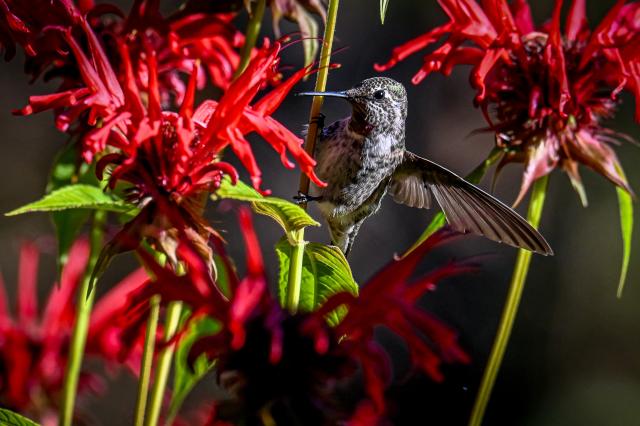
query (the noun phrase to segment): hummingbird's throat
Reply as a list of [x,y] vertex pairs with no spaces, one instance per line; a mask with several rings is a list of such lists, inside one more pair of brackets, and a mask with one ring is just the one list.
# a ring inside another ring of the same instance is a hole
[[370,135],[374,130],[375,126],[369,123],[366,118],[362,111],[354,108],[351,118],[349,122],[349,130],[353,132],[366,137]]

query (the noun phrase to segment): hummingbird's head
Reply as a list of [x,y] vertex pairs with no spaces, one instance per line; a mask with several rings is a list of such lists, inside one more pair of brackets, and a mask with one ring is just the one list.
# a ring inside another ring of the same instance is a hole
[[360,82],[350,89],[337,92],[309,92],[299,93],[299,95],[318,95],[343,98],[351,104],[353,109],[352,118],[352,125],[361,126],[369,132],[389,132],[404,131],[404,126],[407,113],[407,95],[404,86],[395,80],[385,77],[373,77]]

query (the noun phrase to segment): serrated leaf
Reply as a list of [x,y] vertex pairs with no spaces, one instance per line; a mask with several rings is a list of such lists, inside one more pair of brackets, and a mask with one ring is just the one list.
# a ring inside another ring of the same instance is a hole
[[381,23],[384,24],[387,11],[389,3],[389,0],[380,0],[380,15]]
[[[302,312],[310,312],[316,310],[325,303],[328,298],[335,294],[346,291],[358,295],[358,286],[354,280],[349,264],[339,248],[317,243],[306,243],[302,268],[300,299],[298,309]],[[282,238],[275,247],[279,262],[279,302],[284,306],[286,298],[290,260],[293,247],[286,238]],[[337,324],[345,313],[341,310],[336,310],[327,317],[328,322],[333,325]]]
[[5,426],[39,426],[37,423],[12,411],[0,407],[0,425]]
[[251,202],[254,210],[257,213],[271,217],[283,228],[285,232],[290,232],[302,229],[308,226],[319,226],[319,223],[309,216],[307,212],[299,206],[293,203],[283,199],[270,196],[266,197],[262,195],[254,189],[240,181],[233,185],[228,177],[225,177],[220,187],[213,196],[214,198],[225,198]]
[[620,275],[617,293],[617,297],[620,298],[622,294],[626,280],[630,259],[633,228],[633,201],[631,195],[626,191],[620,187],[616,187],[617,194],[618,198],[621,228],[621,232],[623,244],[623,255]]
[[76,184],[62,187],[46,195],[41,199],[14,210],[6,214],[6,216],[12,216],[32,212],[45,212],[60,211],[70,209],[77,209],[81,208],[117,212],[126,212],[136,208],[126,202],[111,195],[105,193],[99,188],[84,184]]
[[[169,410],[167,424],[172,424],[172,420],[176,417],[185,399],[194,387],[215,365],[215,361],[207,359],[205,354],[201,355],[191,366],[188,361],[188,355],[193,345],[198,339],[218,333],[221,328],[219,323],[213,319],[208,317],[202,317],[202,318],[192,321],[188,330],[177,346],[175,354],[174,383]],[[188,311],[183,316],[182,321],[183,325],[188,319],[190,315]]]

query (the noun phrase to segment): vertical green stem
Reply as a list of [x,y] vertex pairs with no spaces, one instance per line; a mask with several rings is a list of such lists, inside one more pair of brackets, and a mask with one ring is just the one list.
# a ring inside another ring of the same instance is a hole
[[240,62],[234,76],[235,79],[243,73],[249,63],[251,56],[251,51],[255,46],[260,30],[266,6],[266,0],[258,0],[256,5],[252,10],[252,14],[248,23],[245,37],[245,41],[242,47]]
[[304,230],[292,231],[293,247],[290,260],[291,264],[297,267],[291,267],[289,273],[286,300],[286,308],[292,313],[296,313],[298,308],[301,291],[301,286],[302,266],[304,258],[305,241],[304,240]]
[[91,277],[103,245],[103,229],[106,219],[106,212],[95,211],[90,234],[90,256],[77,295],[76,318],[71,338],[68,364],[66,368],[63,393],[63,401],[58,423],[62,426],[71,426],[73,417],[76,395],[90,320],[90,316],[95,296],[95,291],[91,291]]
[[[502,314],[499,327],[479,389],[469,422],[469,426],[480,426],[499,370],[501,365],[513,326],[524,287],[532,255],[530,251],[520,249],[516,261],[507,299]],[[534,228],[538,228],[544,204],[548,180],[548,176],[544,176],[536,181],[533,187],[527,218]]]
[[[159,355],[157,361],[155,379],[151,392],[149,409],[146,416],[145,426],[156,426],[159,419],[164,395],[175,349],[175,345],[168,345]],[[164,339],[166,343],[173,338],[177,330],[179,324],[183,306],[181,302],[171,302],[168,307],[166,315]]]
[[[305,243],[304,238],[304,229],[291,233],[290,238],[294,244],[290,264],[286,302],[288,310],[296,313],[300,296]],[[326,88],[332,48],[338,12],[339,0],[330,0],[319,65],[315,87],[315,91],[323,92]],[[306,152],[313,157],[318,130],[318,124],[316,118],[320,113],[323,101],[323,96],[315,96],[313,100],[309,117],[309,125],[307,139],[305,146]],[[299,191],[305,194],[309,193],[310,182],[306,174],[301,173]]]
[[147,403],[150,379],[153,361],[153,357],[155,346],[155,342],[159,316],[160,306],[160,296],[156,295],[150,299],[150,312],[147,324],[145,340],[141,364],[141,368],[138,386],[138,390],[135,413],[135,426],[143,426],[144,422],[146,405]]
[[[327,84],[330,61],[337,18],[339,0],[330,0],[327,19],[321,51],[319,66],[314,90],[317,92],[324,92]],[[323,103],[323,96],[314,96],[309,116],[309,124],[305,149],[309,155],[314,156],[316,142],[318,131],[318,122],[316,119],[320,114]],[[310,183],[308,176],[302,172],[300,179],[299,189],[301,193],[308,194]]]

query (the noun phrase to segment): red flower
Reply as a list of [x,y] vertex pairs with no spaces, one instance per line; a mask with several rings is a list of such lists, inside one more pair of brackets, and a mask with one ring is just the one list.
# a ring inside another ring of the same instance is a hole
[[[37,296],[37,275],[39,255],[38,249],[31,243],[24,244],[21,251],[18,284],[17,312],[15,318],[11,315],[3,284],[0,276],[0,405],[40,419],[54,417],[58,406],[58,397],[63,387],[63,376],[68,357],[69,340],[75,319],[75,294],[86,268],[89,252],[88,242],[79,239],[70,250],[69,259],[62,272],[60,284],[54,285],[44,310],[39,314]],[[139,287],[147,280],[142,270],[130,276],[114,290],[118,295],[123,286],[129,289]],[[82,373],[80,386],[81,395],[90,390],[97,390],[102,386],[97,376]],[[97,313],[106,309],[117,311],[123,303],[123,299],[110,297],[109,293],[96,306]],[[101,358],[106,354],[100,349],[91,353]],[[91,334],[89,341],[97,336]],[[105,306],[103,301],[108,301],[109,306]]]
[[73,25],[80,16],[86,12],[87,1],[80,1],[77,7],[72,0],[63,0],[52,2],[48,0],[32,0],[28,1],[14,0],[0,0],[0,46],[5,52],[5,59],[10,61],[16,54],[16,45],[20,45],[24,50],[27,57],[39,62],[47,64],[64,56],[60,53],[62,49],[61,39],[54,33],[47,30],[51,27],[58,26],[65,27]]
[[137,376],[139,372],[145,334],[146,320],[149,306],[148,299],[140,304],[137,297],[148,285],[152,285],[146,272],[143,268],[139,268],[128,276],[102,296],[92,310],[86,346],[86,354],[93,356],[97,356],[106,361],[108,366],[126,365],[133,374]]
[[134,249],[142,239],[149,238],[156,248],[168,255],[175,265],[177,258],[176,249],[181,241],[190,241],[213,268],[209,239],[216,234],[201,217],[208,195],[218,188],[225,173],[234,181],[238,176],[232,166],[217,159],[228,144],[248,169],[255,187],[260,188],[261,173],[245,135],[254,131],[262,135],[280,154],[285,167],[295,167],[287,158],[287,152],[292,153],[305,173],[316,183],[321,184],[313,171],[314,161],[303,149],[301,140],[270,116],[291,89],[308,71],[300,70],[253,105],[248,105],[264,83],[271,77],[277,65],[280,45],[276,43],[272,48],[267,44],[259,50],[245,72],[229,88],[219,102],[205,101],[194,113],[193,108],[198,71],[193,70],[185,98],[178,112],[162,111],[155,54],[147,50],[149,84],[146,107],[134,77],[126,45],[121,46],[125,80],[123,87],[126,108],[104,126],[87,133],[85,146],[101,152],[107,144],[116,149],[116,153],[106,155],[98,162],[97,171],[100,177],[107,166],[111,166],[109,182],[111,189],[119,182],[129,183],[130,199],[144,209],[114,240],[104,258],[121,251]]
[[[268,406],[273,415],[284,409],[301,419],[326,419],[328,423],[352,418],[354,425],[385,415],[384,390],[389,380],[389,363],[385,350],[374,341],[373,331],[376,326],[386,326],[406,341],[415,367],[436,380],[444,379],[438,368],[441,362],[468,362],[468,356],[457,346],[455,333],[433,316],[415,306],[416,301],[444,278],[474,268],[468,263],[452,263],[416,279],[409,279],[419,261],[428,250],[453,236],[448,230],[437,234],[406,258],[392,262],[365,285],[359,297],[348,294],[334,295],[318,312],[292,315],[282,310],[274,298],[270,296],[265,278],[260,250],[248,212],[242,211],[240,217],[247,250],[247,276],[239,281],[230,267],[224,275],[229,277],[230,296],[224,296],[202,261],[190,263],[191,269],[183,276],[175,276],[171,268],[162,268],[142,252],[158,281],[147,292],[159,291],[163,301],[182,300],[193,309],[194,318],[206,315],[213,317],[224,326],[217,335],[202,338],[192,347],[191,356],[194,360],[203,353],[211,359],[217,359],[218,373],[222,381],[237,397],[232,403],[217,403],[218,420],[240,421],[223,413],[241,413],[242,420],[250,422]],[[363,371],[366,399],[356,407],[341,402],[337,392],[338,385],[352,378],[359,367]],[[347,307],[347,313],[335,329],[327,325],[324,315],[342,306]],[[182,250],[189,252],[189,247],[183,245]]]
[[[194,67],[199,68],[198,88],[203,89],[205,82],[205,75],[208,74],[213,85],[225,90],[232,81],[234,73],[239,63],[239,56],[236,51],[244,42],[244,36],[232,25],[233,13],[220,13],[216,11],[194,10],[188,4],[165,17],[160,13],[158,0],[136,0],[127,16],[114,6],[106,7],[102,5],[95,7],[95,14],[106,12],[114,12],[123,19],[109,21],[99,31],[112,39],[114,45],[126,43],[132,54],[132,66],[138,86],[147,90],[149,77],[146,58],[146,50],[151,49],[156,53],[159,88],[164,104],[169,105],[169,95],[174,95],[177,104],[182,103],[186,88],[180,74],[190,74]],[[114,48],[114,56],[117,57],[117,48]]]
[[496,132],[496,145],[506,151],[499,167],[509,162],[525,162],[525,169],[519,200],[524,196],[533,181],[559,167],[567,172],[573,184],[586,202],[578,170],[578,163],[590,167],[617,185],[631,192],[616,155],[608,144],[624,137],[602,126],[601,122],[614,114],[618,94],[626,89],[636,97],[636,120],[640,121],[640,5],[619,0],[592,32],[588,27],[584,0],[574,0],[571,5],[563,33],[560,20],[562,1],[556,0],[552,18],[548,23],[536,28],[526,0],[517,0],[509,4],[504,0],[483,1],[480,5],[474,0],[439,0],[440,5],[450,18],[449,22],[395,49],[389,63],[375,66],[378,71],[386,70],[413,53],[426,48],[444,38],[444,44],[425,56],[423,68],[412,79],[417,84],[434,70],[448,75],[456,64],[469,64],[473,66],[471,77],[472,85],[477,89],[476,102],[482,109],[491,129]]
[[[75,57],[83,84],[79,85],[72,80],[65,81],[60,92],[50,95],[30,96],[28,105],[21,110],[13,112],[22,115],[28,115],[46,110],[53,109],[56,114],[56,125],[59,130],[65,132],[69,130],[71,125],[75,123],[83,128],[95,126],[99,124],[108,129],[120,123],[125,116],[122,110],[125,106],[125,97],[117,76],[110,64],[105,52],[96,36],[85,19],[80,19],[81,25],[88,41],[89,56],[87,56],[72,33],[71,27],[63,30],[64,37]],[[104,137],[97,139],[89,137],[84,140],[91,145],[83,148],[83,156],[88,163],[92,160],[94,155],[104,149]]]

